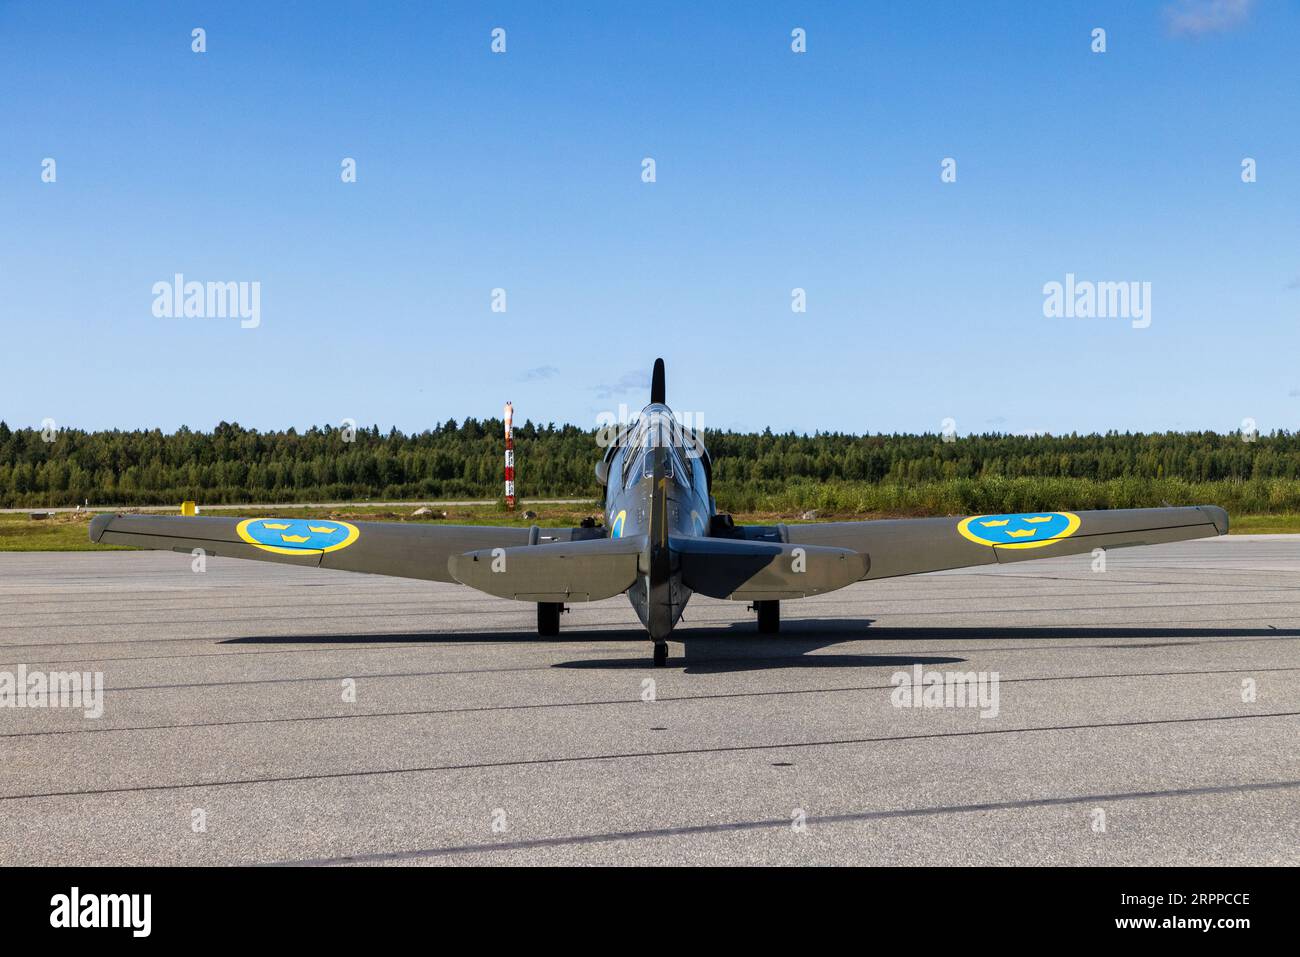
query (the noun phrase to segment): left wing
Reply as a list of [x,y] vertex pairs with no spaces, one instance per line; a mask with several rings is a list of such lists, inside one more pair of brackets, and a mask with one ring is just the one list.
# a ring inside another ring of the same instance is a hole
[[92,519],[89,538],[93,542],[190,553],[198,549],[211,556],[241,558],[445,582],[455,581],[449,570],[449,559],[464,552],[603,537],[604,529],[542,529],[535,527],[466,526],[376,522],[348,522],[320,519],[196,517],[101,514]]
[[1228,513],[1219,506],[1202,506],[1060,512],[1036,512],[975,516],[767,526],[738,526],[735,533],[745,539],[850,549],[869,557],[869,566],[862,581],[964,567],[1055,557],[1104,549],[1167,543],[1228,533]]
[[451,556],[448,566],[455,580],[489,594],[517,600],[539,602],[576,602],[601,600],[625,592],[637,580],[641,553],[645,546],[645,536],[548,543],[534,546],[485,548]]

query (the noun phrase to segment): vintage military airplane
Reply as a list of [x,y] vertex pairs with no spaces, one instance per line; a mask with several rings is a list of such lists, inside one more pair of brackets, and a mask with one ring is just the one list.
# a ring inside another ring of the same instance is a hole
[[664,365],[655,361],[650,402],[632,424],[614,430],[595,472],[605,491],[605,523],[567,529],[348,522],[334,520],[102,514],[91,521],[90,538],[95,542],[240,558],[464,584],[496,596],[537,603],[537,634],[555,637],[566,603],[601,600],[626,592],[654,644],[654,663],[663,666],[668,660],[667,640],[693,592],[752,604],[760,634],[779,631],[779,602],[825,593],[859,581],[1227,534],[1228,513],[1218,506],[1198,506],[1071,512],[1066,511],[790,525],[744,526],[717,512],[711,489],[711,461],[697,432],[681,424],[665,403]]

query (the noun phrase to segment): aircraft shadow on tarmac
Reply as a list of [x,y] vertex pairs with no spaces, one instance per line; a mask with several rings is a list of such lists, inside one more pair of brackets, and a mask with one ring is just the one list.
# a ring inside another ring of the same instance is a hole
[[[675,629],[669,642],[683,645],[686,672],[699,674],[806,667],[909,667],[916,664],[941,665],[961,663],[964,658],[906,653],[810,654],[828,646],[874,638],[874,632],[867,632],[874,619],[841,619],[800,619],[782,623],[781,635],[759,635],[752,621],[733,622],[725,628],[694,628],[685,623]],[[646,668],[646,661],[635,658],[583,659],[555,663],[556,668],[607,670],[640,670]],[[669,665],[682,664],[682,655],[670,653]],[[643,631],[634,637],[645,640]]]
[[[707,673],[799,667],[900,667],[957,664],[967,659],[945,655],[901,652],[889,653],[811,654],[836,644],[866,641],[1005,641],[1012,648],[1024,641],[1074,639],[1106,642],[1098,647],[1117,650],[1137,650],[1192,644],[1195,638],[1300,638],[1300,629],[1242,627],[1010,626],[872,627],[875,619],[794,619],[783,622],[780,636],[758,635],[753,621],[733,622],[726,629],[680,626],[670,640],[684,646],[687,673]],[[394,633],[351,633],[248,636],[225,639],[220,644],[251,645],[443,644],[502,643],[536,644],[543,640],[528,632],[485,632],[454,634],[442,632],[402,632]],[[643,629],[596,630],[565,630],[557,642],[625,643],[645,641]],[[552,667],[576,669],[642,670],[647,663],[639,658],[587,658],[555,663]],[[674,654],[669,663],[681,664],[681,655]]]
[[[687,672],[700,673],[798,667],[873,667],[956,664],[966,660],[958,657],[909,654],[845,654],[809,655],[814,651],[835,644],[875,637],[875,633],[866,634],[872,619],[805,619],[783,625],[789,635],[759,636],[752,622],[735,622],[725,630],[678,628],[672,638],[685,646]],[[537,644],[544,640],[529,632],[479,633],[400,632],[394,633],[349,633],[248,636],[223,639],[220,645],[343,645],[499,643]],[[589,631],[576,629],[565,630],[556,642],[609,643],[646,642],[645,630],[637,628]],[[645,670],[648,662],[639,657],[587,658],[554,663],[553,667],[578,669]]]

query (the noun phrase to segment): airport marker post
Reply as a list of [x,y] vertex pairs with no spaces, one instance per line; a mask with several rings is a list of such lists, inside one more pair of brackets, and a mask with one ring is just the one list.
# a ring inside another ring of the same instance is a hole
[[504,470],[506,506],[508,510],[514,510],[516,502],[514,482],[514,458],[512,428],[513,405],[508,401],[505,406],[504,413],[505,448],[505,465]]

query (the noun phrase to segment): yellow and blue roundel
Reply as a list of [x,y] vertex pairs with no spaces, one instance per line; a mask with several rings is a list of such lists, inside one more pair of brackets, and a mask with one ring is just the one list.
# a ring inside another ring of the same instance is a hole
[[611,527],[610,538],[621,538],[623,533],[626,517],[626,510],[621,510],[614,519]]
[[1021,549],[1045,546],[1070,536],[1080,527],[1080,520],[1077,515],[1067,512],[1041,512],[999,515],[984,515],[965,518],[958,524],[957,529],[962,536],[971,541],[982,545]]
[[348,523],[331,520],[259,518],[242,520],[236,527],[237,533],[242,540],[268,552],[291,555],[321,554],[342,549],[356,541],[360,533],[358,528]]

